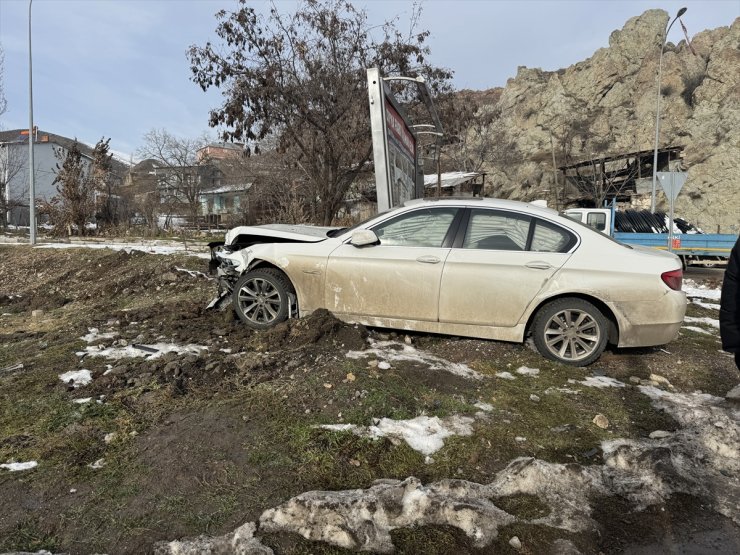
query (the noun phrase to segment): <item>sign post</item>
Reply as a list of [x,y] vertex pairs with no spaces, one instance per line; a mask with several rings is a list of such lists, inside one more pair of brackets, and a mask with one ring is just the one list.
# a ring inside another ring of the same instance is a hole
[[378,68],[369,68],[367,72],[371,128],[378,209],[381,212],[401,205],[405,202],[423,195],[423,173],[420,169],[418,139],[419,134],[400,104],[385,82],[389,80],[400,80],[412,82],[417,85],[421,97],[433,119],[435,125],[428,125],[436,130],[433,134],[442,136],[442,129],[425,83],[422,78],[395,77],[383,78]]
[[673,231],[674,227],[674,208],[675,200],[687,179],[687,172],[657,172],[657,176],[659,180],[664,192],[669,200],[669,232],[668,249],[671,253],[674,248],[680,248],[680,238],[676,246],[674,243]]

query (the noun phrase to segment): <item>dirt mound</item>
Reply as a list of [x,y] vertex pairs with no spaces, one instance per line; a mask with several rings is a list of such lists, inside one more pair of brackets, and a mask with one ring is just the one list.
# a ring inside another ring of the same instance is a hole
[[348,324],[336,318],[332,313],[325,309],[318,309],[306,318],[289,320],[259,335],[255,339],[260,350],[274,351],[288,349],[294,349],[310,345],[317,344],[334,347],[341,347],[351,350],[363,350],[366,346],[367,330],[364,326],[357,324]]

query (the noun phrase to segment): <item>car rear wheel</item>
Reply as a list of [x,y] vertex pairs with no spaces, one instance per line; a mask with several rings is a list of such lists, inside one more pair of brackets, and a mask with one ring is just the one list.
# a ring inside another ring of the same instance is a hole
[[590,302],[577,298],[564,298],[553,301],[541,308],[535,319],[533,327],[533,337],[535,345],[542,356],[551,360],[574,366],[585,366],[597,360],[605,349],[608,338],[608,331],[607,319],[599,309]]
[[288,279],[280,271],[269,269],[258,269],[247,272],[238,279],[233,289],[233,305],[240,319],[248,326],[254,329],[266,329],[286,320],[289,313],[290,295],[292,287]]

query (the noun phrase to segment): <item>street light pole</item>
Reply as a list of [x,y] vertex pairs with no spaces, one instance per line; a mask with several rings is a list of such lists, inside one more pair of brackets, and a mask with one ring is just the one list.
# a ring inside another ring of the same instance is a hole
[[661,89],[662,63],[663,53],[669,31],[677,19],[687,11],[687,7],[682,7],[677,13],[666,29],[664,34],[660,52],[659,63],[659,68],[657,82],[656,107],[655,141],[654,146],[653,172],[651,194],[651,205],[650,209],[651,213],[655,213],[656,203],[657,166],[658,162],[658,148],[660,124],[660,111]]
[[32,0],[29,0],[28,36],[29,58],[29,194],[30,198],[29,203],[29,211],[30,245],[36,245],[36,225],[35,202],[35,180],[33,122],[33,99],[32,76],[31,28],[31,16]]

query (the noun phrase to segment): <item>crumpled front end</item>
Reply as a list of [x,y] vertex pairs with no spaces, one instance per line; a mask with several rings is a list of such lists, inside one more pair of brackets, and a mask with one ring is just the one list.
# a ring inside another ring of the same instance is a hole
[[226,245],[218,244],[211,247],[211,261],[209,265],[211,269],[211,273],[215,273],[217,277],[218,287],[217,295],[210,301],[206,308],[209,309],[223,309],[231,302],[233,289],[236,282],[239,278],[248,268],[254,257],[252,251],[248,248],[244,248],[236,251]]

